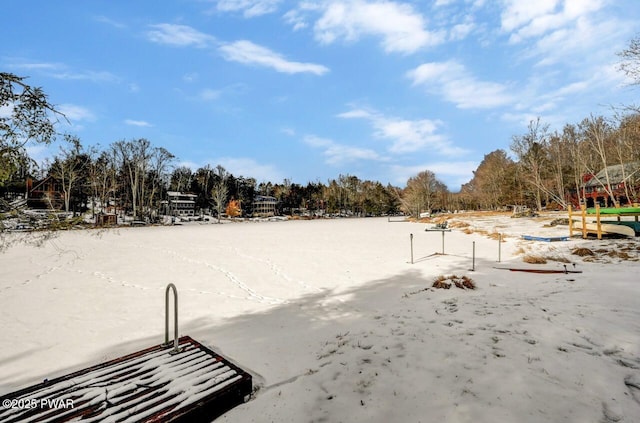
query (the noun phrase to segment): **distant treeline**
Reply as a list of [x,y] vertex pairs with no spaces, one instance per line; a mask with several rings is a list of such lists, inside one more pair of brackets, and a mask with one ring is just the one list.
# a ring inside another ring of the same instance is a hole
[[[197,209],[210,210],[221,194],[220,188],[224,187],[222,201],[238,200],[244,215],[251,215],[254,196],[259,195],[275,197],[279,214],[312,213],[374,216],[462,209],[496,209],[511,204],[529,205],[534,208],[553,207],[564,208],[571,202],[577,202],[589,175],[593,175],[610,165],[640,163],[640,113],[629,113],[615,120],[592,116],[575,125],[566,125],[561,132],[552,132],[538,120],[530,122],[527,133],[513,137],[511,145],[512,159],[505,150],[496,150],[486,155],[474,173],[473,178],[454,194],[428,168],[411,178],[403,188],[342,174],[325,182],[309,182],[303,185],[287,180],[279,182],[258,182],[251,176],[233,175],[220,166],[207,165],[194,170],[184,166],[174,167],[176,158],[164,148],[153,146],[149,140],[141,139],[114,142],[103,150],[96,147],[84,148],[79,137],[65,134],[63,146],[58,154],[38,169],[24,150],[15,170],[0,188],[2,192],[23,190],[27,178],[41,179],[47,177],[55,179],[63,196],[63,208],[69,212],[90,209],[93,203],[106,204],[116,202],[118,207],[137,217],[156,214],[161,201],[167,198],[167,191],[187,192],[197,195]],[[626,201],[639,201],[640,169],[625,176]],[[611,202],[621,200],[613,193],[619,181],[605,179],[600,182],[603,197],[611,193]]]
[[[628,106],[612,117],[591,116],[575,124],[566,124],[561,131],[550,131],[549,126],[537,119],[530,122],[526,132],[512,137],[509,151],[497,150],[485,155],[469,182],[462,185],[459,192],[450,192],[447,187],[429,168],[408,179],[404,188],[343,174],[333,179],[299,184],[289,180],[259,183],[249,175],[233,175],[220,166],[207,165],[195,170],[185,167],[175,167],[176,157],[165,148],[155,146],[147,139],[120,140],[104,148],[96,146],[86,148],[78,136],[64,133],[61,151],[40,167],[30,158],[26,147],[30,143],[49,144],[60,135],[55,130],[56,121],[67,118],[53,106],[42,89],[28,85],[23,77],[0,71],[0,212],[13,210],[10,202],[12,193],[24,193],[31,180],[50,180],[61,194],[56,207],[71,211],[96,210],[95,204],[109,205],[132,214],[134,218],[157,215],[168,190],[196,194],[198,210],[224,210],[224,204],[232,200],[240,205],[243,214],[250,215],[256,194],[277,198],[277,212],[283,214],[307,213],[370,216],[403,213],[414,215],[441,210],[496,209],[512,204],[525,205],[538,209],[545,207],[563,208],[584,202],[587,183],[606,203],[640,202],[640,109]],[[640,86],[640,38],[635,38],[620,55],[622,62],[619,69]],[[609,174],[607,168],[616,165],[623,171]],[[53,199],[45,197],[53,208]]]

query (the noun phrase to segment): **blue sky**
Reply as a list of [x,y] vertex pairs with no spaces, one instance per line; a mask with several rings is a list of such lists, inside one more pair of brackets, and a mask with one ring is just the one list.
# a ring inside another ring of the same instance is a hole
[[[59,130],[78,135],[84,144],[107,146],[115,141],[143,137],[177,156],[176,165],[201,166],[222,164],[229,172],[263,181],[324,182],[343,173],[404,187],[408,178],[428,168],[455,191],[472,177],[472,172],[487,153],[500,148],[508,151],[512,136],[525,133],[528,122],[538,116],[554,130],[594,114],[611,115],[611,106],[637,103],[638,89],[631,88],[617,69],[619,58],[615,54],[628,46],[629,40],[640,33],[640,4],[635,0],[442,0],[420,1],[324,0],[287,1],[283,0],[69,1],[22,0],[3,3],[0,60],[1,70],[29,77],[28,83],[43,87],[54,104],[68,116],[70,123],[60,123]],[[54,155],[56,148],[30,150],[37,156]]]

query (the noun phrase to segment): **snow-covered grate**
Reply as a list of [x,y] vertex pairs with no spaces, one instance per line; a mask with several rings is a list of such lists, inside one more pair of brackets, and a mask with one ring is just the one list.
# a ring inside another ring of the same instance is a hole
[[208,422],[244,401],[252,389],[252,380],[250,375],[214,352],[185,335],[178,340],[181,352],[174,354],[171,349],[161,345],[153,347],[61,377],[11,393],[1,398],[3,405],[0,409],[0,422],[64,422],[71,421],[94,422],[100,421],[117,422]]

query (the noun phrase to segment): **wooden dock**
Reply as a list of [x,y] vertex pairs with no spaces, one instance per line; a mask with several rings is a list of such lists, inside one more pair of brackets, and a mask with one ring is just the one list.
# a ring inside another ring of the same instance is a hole
[[[0,409],[0,421],[7,423],[16,422],[209,422],[235,406],[244,402],[252,392],[252,379],[250,375],[211,350],[187,336],[178,339],[180,352],[174,353],[171,347],[159,345],[11,393],[2,397],[3,405]],[[13,404],[8,408],[3,406],[7,404]]]

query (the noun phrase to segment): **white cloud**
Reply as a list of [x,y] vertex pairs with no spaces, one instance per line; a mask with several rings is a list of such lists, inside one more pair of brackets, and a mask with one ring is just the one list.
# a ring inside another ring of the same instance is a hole
[[554,97],[558,96],[563,97],[563,96],[576,94],[584,91],[590,88],[590,84],[589,81],[586,81],[582,81],[574,82],[564,86],[552,93]]
[[147,31],[146,35],[150,41],[160,44],[164,44],[173,46],[182,47],[192,46],[202,48],[209,46],[215,41],[214,37],[196,30],[194,28],[184,25],[163,23],[161,24],[150,25],[151,30]]
[[242,11],[244,17],[250,18],[275,12],[282,0],[217,0],[217,11],[228,12],[235,12]]
[[207,165],[214,167],[218,165],[222,166],[227,172],[231,173],[235,177],[255,178],[257,182],[268,181],[274,182],[284,180],[284,175],[275,165],[261,163],[252,158],[240,157],[220,157],[211,159],[199,163],[187,160],[184,160],[177,163],[176,167],[186,167],[195,172],[198,169]]
[[69,80],[86,80],[94,82],[118,82],[120,79],[113,74],[109,72],[105,71],[67,71],[65,72],[60,72],[52,73],[51,76],[58,79]]
[[209,89],[205,89],[201,91],[199,95],[200,99],[204,100],[205,101],[210,101],[218,99],[222,93],[218,90]]
[[446,100],[455,104],[459,108],[463,109],[482,108],[492,108],[505,105],[514,101],[514,96],[509,93],[508,86],[498,83],[487,81],[480,81],[470,74],[463,65],[452,60],[445,62],[435,62],[423,64],[408,72],[407,76],[412,79],[414,85],[424,86],[428,92],[440,95]]
[[312,13],[320,15],[313,27],[316,39],[323,44],[330,44],[339,40],[354,42],[365,36],[381,37],[384,50],[388,52],[413,53],[425,47],[441,44],[445,38],[443,30],[435,32],[427,30],[425,18],[409,4],[390,1],[379,1],[373,2],[362,0],[332,0],[321,3],[302,2],[301,6],[285,14],[285,20],[292,25],[296,30],[306,26],[306,16]]
[[296,133],[295,129],[287,127],[283,127],[280,131],[285,134],[289,136],[295,136],[296,134]]
[[293,30],[297,31],[307,27],[309,25],[306,21],[304,16],[297,10],[290,10],[282,16],[285,22],[292,26]]
[[21,63],[17,64],[13,64],[12,67],[29,70],[52,70],[50,71],[59,70],[65,68],[65,65],[58,63]]
[[361,109],[351,109],[353,110],[339,114],[338,117],[345,118],[373,118],[375,114],[375,112],[371,112],[367,110]]
[[462,40],[466,38],[477,26],[472,22],[464,22],[466,23],[457,24],[452,27],[450,31],[450,37],[449,35],[450,40]]
[[326,163],[332,165],[338,165],[363,160],[368,160],[379,161],[384,160],[374,151],[369,149],[354,147],[336,143],[332,140],[311,135],[307,135],[302,140],[308,145],[315,148],[323,149],[323,154],[326,158]]
[[64,114],[68,120],[72,123],[82,121],[94,121],[95,117],[92,112],[88,109],[84,107],[71,104],[63,104],[59,106],[58,105],[57,110]]
[[[511,0],[503,3],[502,20],[502,29],[510,37],[508,50],[523,63],[529,61],[534,64],[526,81],[518,92],[512,108],[501,115],[503,120],[525,124],[533,117],[541,116],[548,122],[561,127],[563,123],[581,118],[580,114],[589,114],[588,108],[596,106],[605,92],[611,92],[623,84],[622,74],[616,69],[618,59],[614,52],[623,50],[628,39],[632,37],[635,23],[611,9],[611,2],[604,0],[573,1],[569,0],[544,0],[531,7],[527,3]],[[577,96],[581,97],[581,101],[572,100]]]
[[378,120],[373,121],[374,126],[376,130],[375,134],[379,137],[393,140],[393,144],[388,150],[394,153],[403,153],[414,152],[429,147],[433,147],[437,152],[450,155],[461,152],[454,149],[450,148],[444,136],[436,133],[439,123],[428,119],[418,120],[386,119]]
[[536,120],[540,118],[542,122],[549,123],[549,119],[545,116],[543,116],[539,113],[523,112],[522,113],[506,112],[501,115],[501,119],[504,121],[514,123],[524,128],[526,128],[529,123]]
[[[556,75],[556,71],[537,74],[535,78],[530,78],[530,86],[527,90],[527,94],[522,96],[512,109],[502,115],[503,120],[525,125],[531,120],[539,116],[554,127],[561,127],[567,122],[582,118],[589,113],[589,102],[583,102],[569,101],[576,98],[592,98],[597,92],[608,92],[616,88],[624,87],[624,78],[614,64],[603,64],[599,66],[592,65],[584,76],[571,77],[567,75]],[[546,80],[555,81],[550,84],[546,84]],[[555,79],[562,77],[556,84]]]
[[505,7],[501,15],[501,25],[503,30],[509,32],[530,24],[532,22],[544,16],[548,16],[554,12],[559,4],[561,0],[537,0],[534,6],[531,3],[517,0],[504,0]]
[[183,76],[183,81],[190,83],[196,82],[199,78],[199,74],[196,72],[191,72],[193,73],[188,73],[184,75]]
[[508,0],[501,15],[502,29],[507,32],[512,32],[510,41],[516,43],[528,38],[542,36],[552,31],[572,26],[574,22],[584,18],[600,10],[603,6],[603,0],[537,0],[534,8],[530,3],[517,0]]
[[119,78],[110,72],[106,71],[96,71],[76,70],[70,69],[67,65],[60,63],[15,63],[9,66],[14,68],[40,72],[52,78],[66,80],[86,80],[94,82],[119,82]]
[[448,161],[446,162],[433,162],[407,166],[395,165],[390,167],[393,183],[403,186],[412,177],[423,171],[428,170],[432,171],[438,179],[447,184],[448,188],[454,192],[460,189],[460,186],[470,181],[473,177],[473,172],[478,168],[478,163],[471,161]]
[[142,127],[152,127],[153,125],[148,122],[140,120],[138,120],[126,119],[124,122],[125,124],[133,126]]
[[241,158],[223,157],[209,162],[219,164],[236,177],[242,176],[255,178],[257,182],[266,181],[282,181],[284,178],[284,174],[273,165],[269,164],[261,163],[251,158]]
[[392,141],[387,151],[395,154],[408,153],[426,149],[429,148],[439,154],[450,155],[464,154],[465,150],[459,148],[453,147],[447,138],[442,134],[438,133],[439,128],[443,125],[441,121],[428,119],[412,120],[384,116],[378,112],[361,109],[353,109],[349,111],[338,115],[338,117],[349,119],[354,119],[359,118],[368,120],[371,124],[374,130],[373,135],[378,138]]
[[118,29],[125,29],[126,25],[120,22],[114,20],[105,16],[95,16],[94,19],[98,22],[106,24]]
[[551,101],[543,103],[531,107],[531,111],[537,115],[540,115],[544,113],[549,112],[557,108],[558,106],[555,102]]
[[292,74],[299,73],[311,73],[317,75],[323,75],[330,70],[326,67],[318,64],[297,62],[287,60],[279,54],[267,48],[255,44],[246,40],[241,40],[225,44],[220,47],[220,50],[224,55],[227,60],[245,64],[261,66],[271,68],[279,72]]
[[585,19],[579,19],[572,28],[562,28],[552,32],[536,40],[534,47],[531,51],[532,56],[542,57],[537,64],[541,66],[549,66],[559,63],[576,65],[580,68],[590,63],[599,65],[604,61],[612,62],[616,60],[614,53],[622,48],[622,40],[626,40],[629,29],[614,20],[604,20],[596,22]]
[[185,167],[190,169],[194,172],[199,168],[205,166],[202,164],[186,160],[181,160],[183,161],[179,161],[176,165],[176,168]]
[[42,169],[48,168],[52,159],[59,153],[60,142],[54,140],[54,143],[48,145],[38,144],[28,144],[25,148],[28,157],[36,163],[36,165]]

